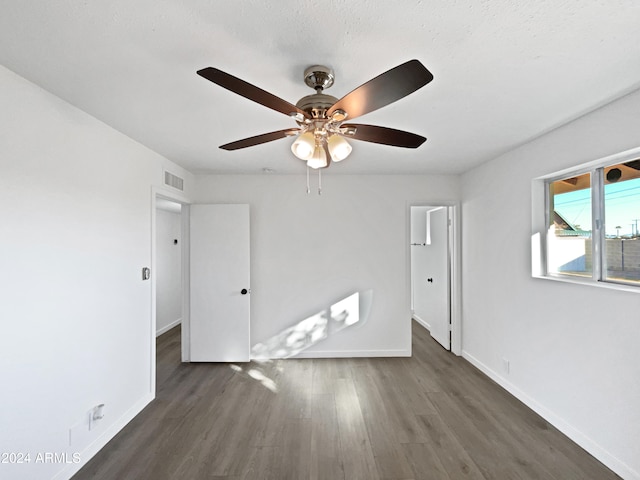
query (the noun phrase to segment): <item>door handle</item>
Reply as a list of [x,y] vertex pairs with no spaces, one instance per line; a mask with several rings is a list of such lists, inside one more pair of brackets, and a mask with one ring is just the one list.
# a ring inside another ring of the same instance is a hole
[[433,278],[429,278],[428,277],[427,282],[432,283],[433,283]]
[[243,288],[240,293],[243,295],[247,295],[245,294],[250,293],[250,290],[245,289]]

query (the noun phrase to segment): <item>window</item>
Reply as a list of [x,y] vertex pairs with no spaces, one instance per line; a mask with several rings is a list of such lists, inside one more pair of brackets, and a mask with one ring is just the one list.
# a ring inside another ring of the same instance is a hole
[[549,273],[587,277],[592,277],[591,245],[592,227],[591,215],[592,207],[591,184],[591,173],[586,173],[581,175],[561,179],[549,182],[548,239],[548,254],[547,267]]
[[640,213],[640,159],[605,168],[603,172],[604,184],[603,201],[605,225],[605,236],[603,254],[604,273],[606,280],[628,282],[640,285],[640,233],[638,228]]
[[545,223],[546,227],[546,274],[551,276],[581,278],[595,281],[618,283],[640,286],[640,158],[629,161],[577,171],[573,174],[545,179],[546,201]]

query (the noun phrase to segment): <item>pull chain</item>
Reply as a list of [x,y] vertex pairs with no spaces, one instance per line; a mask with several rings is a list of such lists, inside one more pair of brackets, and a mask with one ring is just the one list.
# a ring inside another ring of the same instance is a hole
[[[311,189],[310,188],[310,167],[307,166],[306,173],[306,190],[307,194],[310,194]],[[322,195],[322,170],[318,168],[318,195]]]

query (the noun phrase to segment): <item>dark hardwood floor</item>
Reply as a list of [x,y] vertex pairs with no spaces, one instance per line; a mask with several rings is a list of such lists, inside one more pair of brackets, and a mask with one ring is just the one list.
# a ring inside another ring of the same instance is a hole
[[237,365],[219,364],[180,364],[180,327],[157,338],[157,398],[100,451],[73,479],[147,479],[272,480],[481,479],[607,480],[620,478],[464,360],[443,350],[421,326],[413,324],[413,358],[288,360]]

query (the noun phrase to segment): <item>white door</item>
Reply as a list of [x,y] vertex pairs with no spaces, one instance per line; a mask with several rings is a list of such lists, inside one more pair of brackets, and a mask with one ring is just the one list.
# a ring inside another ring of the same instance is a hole
[[246,362],[250,360],[250,341],[249,212],[249,205],[190,205],[189,225],[190,249],[189,255],[190,311],[189,340],[190,352],[189,359],[193,362]]
[[[429,329],[432,337],[449,351],[451,347],[450,338],[450,272],[449,223],[448,207],[412,207],[412,245],[411,256],[413,305],[414,317]],[[415,225],[424,226],[424,241],[415,241]],[[413,220],[422,217],[422,221]]]
[[431,328],[430,332],[432,337],[448,350],[450,350],[450,303],[449,298],[450,292],[448,230],[448,210],[445,206],[431,211],[427,212],[428,240],[426,248],[427,286],[427,297],[430,305],[429,312],[429,321]]

